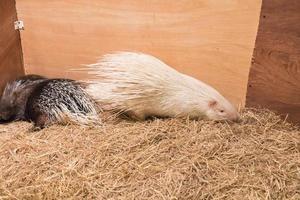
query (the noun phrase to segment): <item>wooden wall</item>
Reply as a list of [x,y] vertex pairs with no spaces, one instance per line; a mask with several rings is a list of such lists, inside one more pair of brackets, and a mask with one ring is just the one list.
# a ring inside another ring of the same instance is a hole
[[1,96],[3,89],[7,81],[11,80],[19,76],[24,74],[22,58],[22,53],[20,37],[19,31],[14,30],[14,23],[17,19],[16,11],[15,2],[14,0],[1,0],[0,3],[0,96]]
[[35,73],[52,76],[69,77],[80,79],[84,75],[77,75],[67,71],[71,68],[76,68],[83,64],[94,63],[98,57],[106,53],[123,50],[134,51],[141,51],[158,57],[182,72],[186,73],[202,80],[212,85],[236,104],[244,104],[246,93],[249,69],[256,36],[261,5],[261,0],[228,0],[224,1],[216,0],[162,0],[112,0],[106,1],[92,0],[88,1],[82,0],[17,0],[17,7],[19,19],[24,20],[26,30],[21,33],[24,56],[25,68],[27,73]]
[[284,115],[288,114],[291,121],[296,122],[300,122],[300,0],[263,0],[262,11],[260,19],[260,23],[256,42],[253,61],[249,77],[249,81],[247,97],[247,106],[265,107],[276,111]]

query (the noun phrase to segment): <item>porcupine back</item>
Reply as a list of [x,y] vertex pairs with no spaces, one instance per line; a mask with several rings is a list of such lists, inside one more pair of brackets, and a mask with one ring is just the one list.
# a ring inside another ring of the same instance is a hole
[[71,80],[67,79],[50,79],[40,83],[32,92],[33,93],[29,96],[26,108],[25,115],[27,119],[34,121],[39,125],[55,123],[55,122],[62,123],[88,124],[92,124],[99,123],[98,111],[95,103],[76,81]]
[[[97,77],[86,82],[88,83],[87,91],[104,109],[122,111],[126,112],[132,110],[144,110],[147,106],[154,107],[158,102],[161,104],[165,104],[168,108],[172,102],[167,99],[172,89],[170,83],[175,83],[181,82],[182,77],[176,71],[157,59],[152,59],[149,55],[123,52],[117,55],[113,54],[107,54],[96,64],[87,65],[88,73],[96,76]],[[166,101],[162,102],[162,96],[166,96]],[[177,88],[176,84],[172,85]],[[103,79],[100,82],[99,79]]]

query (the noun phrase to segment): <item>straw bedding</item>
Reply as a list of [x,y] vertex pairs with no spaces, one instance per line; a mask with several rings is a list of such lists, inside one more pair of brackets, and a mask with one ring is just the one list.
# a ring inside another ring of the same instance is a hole
[[244,121],[238,124],[218,123],[207,121],[194,121],[186,119],[159,119],[143,122],[131,122],[124,120],[107,120],[102,127],[89,128],[70,125],[66,126],[55,126],[36,132],[30,131],[32,125],[24,122],[18,122],[0,126],[0,199],[167,199],[300,199],[300,131],[297,127],[287,123],[269,111],[263,110],[245,110],[242,115]]

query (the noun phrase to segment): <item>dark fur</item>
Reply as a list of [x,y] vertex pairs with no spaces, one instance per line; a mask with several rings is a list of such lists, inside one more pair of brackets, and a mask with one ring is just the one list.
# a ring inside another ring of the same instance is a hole
[[[31,75],[33,74],[24,76],[18,78],[13,81],[8,82],[4,90],[0,100],[0,122],[9,122],[17,120],[24,120],[25,118],[24,114],[27,101],[28,98],[32,91],[38,84],[40,82],[47,79],[45,77],[37,75]],[[12,86],[17,83],[18,81],[22,87],[18,87],[16,88]]]

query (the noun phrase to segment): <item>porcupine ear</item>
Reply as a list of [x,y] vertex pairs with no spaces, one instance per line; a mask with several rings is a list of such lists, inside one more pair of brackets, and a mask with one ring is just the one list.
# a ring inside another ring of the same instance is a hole
[[209,101],[209,106],[210,108],[214,108],[217,104],[217,101],[216,100],[213,100]]

